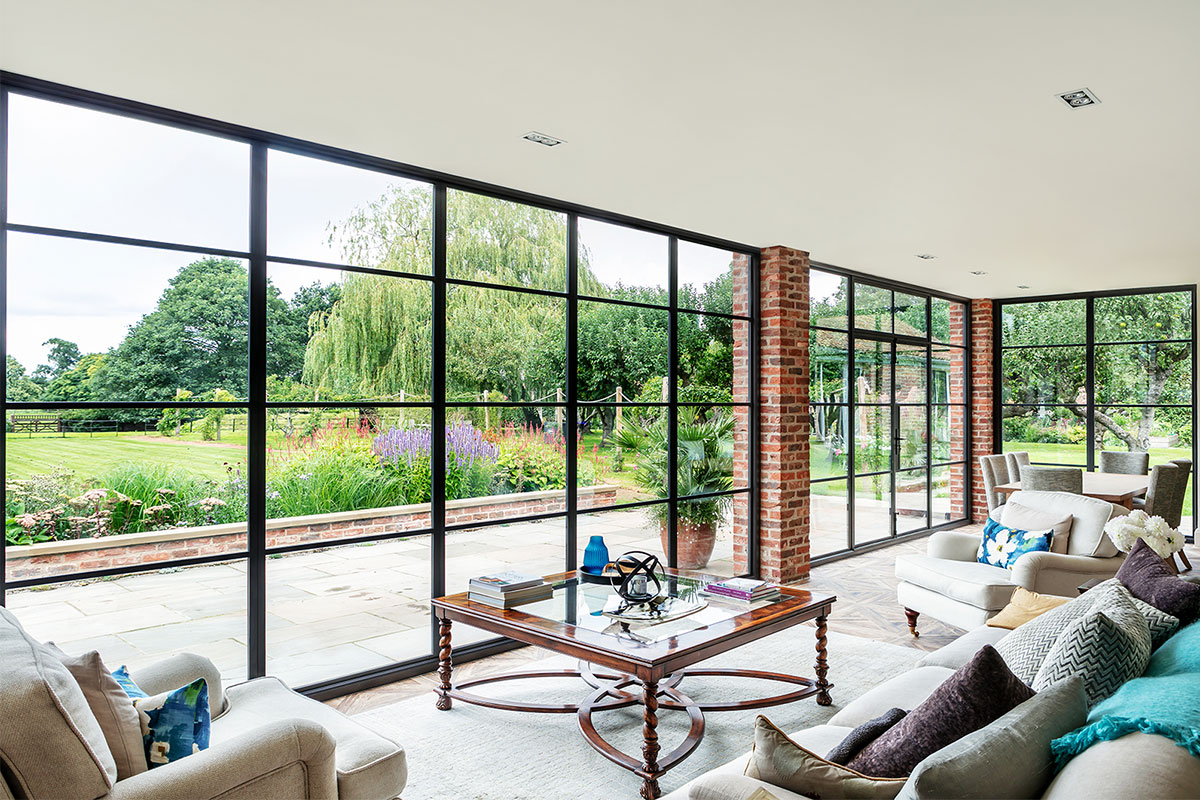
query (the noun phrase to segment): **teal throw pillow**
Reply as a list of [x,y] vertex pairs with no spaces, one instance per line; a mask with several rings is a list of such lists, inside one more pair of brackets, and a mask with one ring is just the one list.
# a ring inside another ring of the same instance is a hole
[[1020,557],[1031,552],[1050,552],[1053,530],[1031,532],[1007,527],[989,518],[985,526],[981,543],[977,555],[978,562],[1007,569],[1011,569]]
[[171,692],[133,700],[141,723],[148,766],[151,769],[177,760],[208,747],[211,724],[207,683],[204,679],[200,679]]
[[144,698],[148,696],[132,679],[127,669],[126,665],[122,665],[116,670],[112,671],[112,675],[128,696],[132,699]]

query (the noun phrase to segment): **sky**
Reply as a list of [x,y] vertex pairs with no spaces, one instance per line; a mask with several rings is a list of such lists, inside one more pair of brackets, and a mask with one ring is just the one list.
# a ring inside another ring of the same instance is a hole
[[[203,247],[247,251],[250,148],[247,144],[13,94],[9,106],[9,222],[199,246],[194,254],[18,233],[9,233],[6,350],[31,371],[46,359],[45,341],[54,336],[76,342],[83,352],[104,352],[121,342],[128,328],[153,309],[168,281],[182,266],[204,256]],[[328,243],[327,223],[340,221],[405,179],[273,150],[268,159],[268,252],[273,255],[341,263],[340,253]],[[667,277],[667,237],[588,219],[580,219],[580,243],[588,249],[593,270],[603,283],[665,286]],[[680,282],[701,285],[728,270],[730,253],[681,241]],[[302,285],[340,281],[341,272],[316,268],[269,265],[269,277],[287,299]]]

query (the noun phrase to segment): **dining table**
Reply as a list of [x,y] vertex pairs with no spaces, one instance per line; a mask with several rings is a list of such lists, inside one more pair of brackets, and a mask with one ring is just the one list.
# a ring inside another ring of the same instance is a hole
[[[1150,475],[1141,474],[1113,473],[1084,471],[1083,476],[1083,487],[1081,493],[1086,496],[1104,500],[1132,510],[1134,497],[1145,497],[1149,487]],[[998,493],[1008,495],[1023,489],[1019,481],[997,485],[994,489]]]

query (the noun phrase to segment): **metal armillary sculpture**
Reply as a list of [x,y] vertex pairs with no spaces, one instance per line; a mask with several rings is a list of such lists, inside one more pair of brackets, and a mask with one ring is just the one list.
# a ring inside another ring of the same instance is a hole
[[629,605],[649,603],[653,605],[656,598],[660,598],[662,586],[658,573],[661,569],[661,563],[657,556],[641,551],[630,551],[618,557],[614,563],[622,579],[616,590],[617,594]]

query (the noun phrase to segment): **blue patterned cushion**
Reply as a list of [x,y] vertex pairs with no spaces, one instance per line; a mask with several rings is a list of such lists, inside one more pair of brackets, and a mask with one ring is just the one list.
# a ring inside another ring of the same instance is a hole
[[136,699],[134,703],[141,723],[148,766],[152,768],[177,760],[208,747],[211,723],[207,684],[204,679],[198,679],[190,684],[168,693]]
[[985,526],[981,543],[977,555],[978,562],[1007,569],[1011,569],[1018,559],[1026,553],[1041,551],[1050,551],[1053,530],[1030,532],[1007,527],[989,518]]
[[129,674],[126,665],[122,665],[116,670],[112,671],[112,675],[129,697],[133,699],[144,698],[148,696],[143,690],[138,687]]

